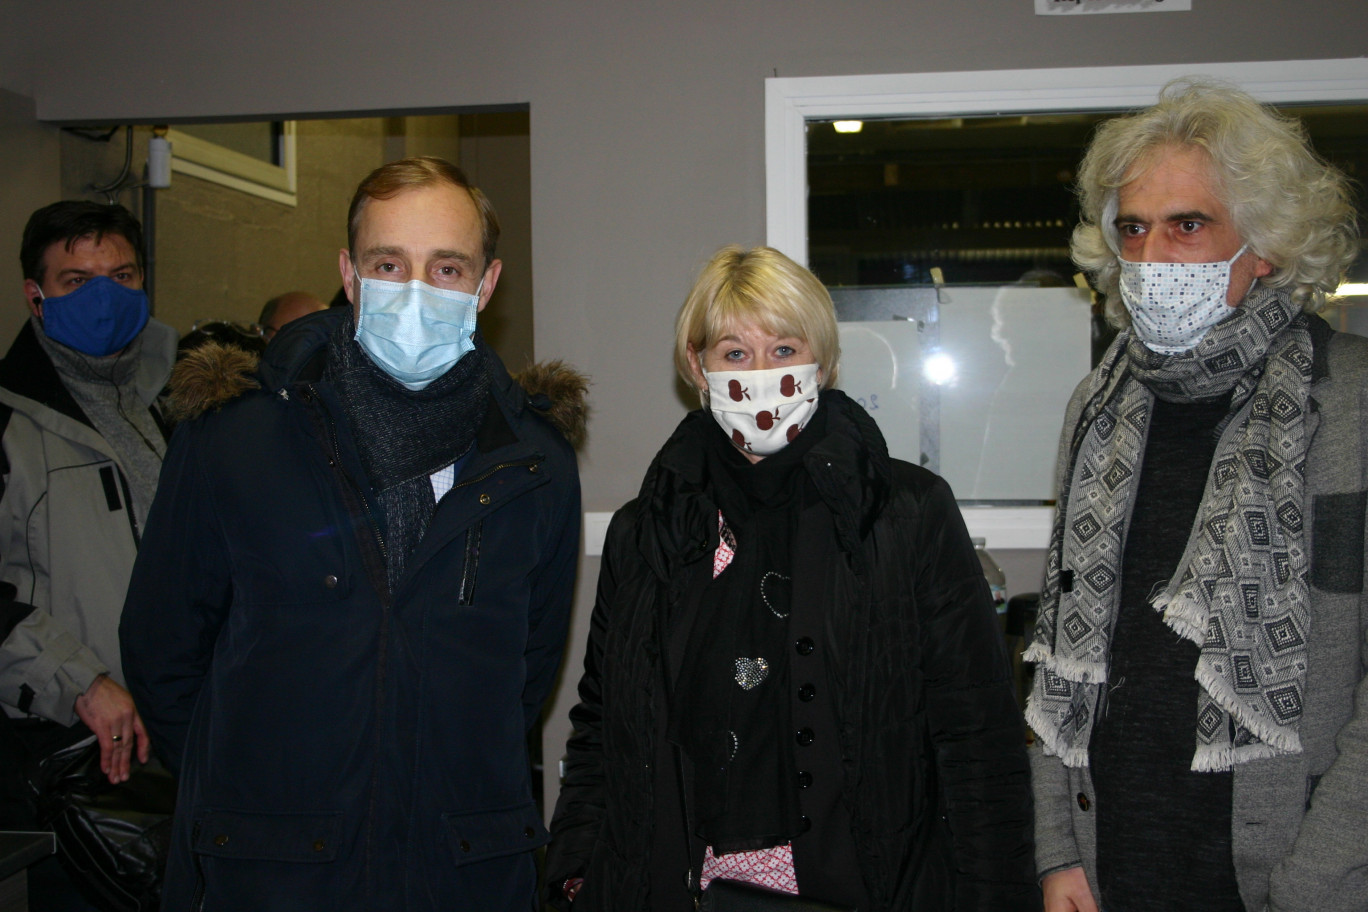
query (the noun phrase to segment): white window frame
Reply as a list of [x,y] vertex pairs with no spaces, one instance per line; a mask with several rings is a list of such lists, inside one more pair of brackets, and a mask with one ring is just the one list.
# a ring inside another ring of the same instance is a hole
[[166,135],[172,146],[172,170],[292,207],[297,205],[296,121],[284,121],[279,139],[281,164],[276,165],[173,128]]
[[[808,263],[806,129],[808,120],[970,116],[1015,113],[1127,110],[1153,104],[1162,85],[1177,77],[1198,74],[1236,83],[1264,102],[1277,104],[1368,103],[1368,58],[1341,59],[1113,67],[1008,70],[817,77],[778,77],[765,79],[767,243],[803,265]],[[972,535],[986,537],[990,548],[1046,548],[1052,513],[1050,508],[1018,508],[968,507],[963,510]]]

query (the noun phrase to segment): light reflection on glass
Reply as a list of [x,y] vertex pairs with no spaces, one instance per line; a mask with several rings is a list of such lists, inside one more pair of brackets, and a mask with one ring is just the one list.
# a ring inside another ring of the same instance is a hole
[[924,375],[929,382],[938,386],[943,386],[952,382],[957,377],[957,367],[953,358],[942,350],[929,355],[924,362],[923,369]]

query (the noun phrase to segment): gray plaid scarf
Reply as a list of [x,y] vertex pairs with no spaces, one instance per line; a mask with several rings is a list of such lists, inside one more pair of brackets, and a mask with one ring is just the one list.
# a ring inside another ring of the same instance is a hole
[[1232,395],[1192,532],[1175,576],[1150,602],[1172,630],[1202,647],[1194,675],[1200,684],[1193,771],[1229,770],[1233,764],[1301,750],[1298,731],[1305,685],[1308,624],[1307,552],[1303,526],[1304,473],[1307,444],[1304,424],[1310,388],[1311,346],[1305,318],[1286,294],[1258,285],[1233,315],[1212,329],[1193,351],[1167,356],[1153,353],[1123,331],[1091,377],[1087,400],[1071,441],[1050,544],[1038,622],[1025,660],[1039,663],[1026,717],[1047,750],[1069,766],[1086,766],[1093,722],[1107,677],[1111,635],[1119,605],[1122,554],[1146,441],[1153,397],[1180,402]]

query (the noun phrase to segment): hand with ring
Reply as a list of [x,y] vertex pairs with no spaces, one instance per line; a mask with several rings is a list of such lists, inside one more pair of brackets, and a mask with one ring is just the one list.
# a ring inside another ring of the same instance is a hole
[[150,756],[150,743],[145,729],[128,692],[105,673],[97,677],[89,689],[76,700],[75,709],[78,716],[97,736],[101,753],[101,768],[112,784],[118,784],[128,780],[131,773],[131,760],[134,755],[145,764]]

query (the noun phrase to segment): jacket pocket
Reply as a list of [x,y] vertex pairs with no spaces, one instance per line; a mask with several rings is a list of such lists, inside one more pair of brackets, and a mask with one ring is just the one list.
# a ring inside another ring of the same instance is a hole
[[343,826],[343,814],[303,814],[244,812],[205,808],[197,815],[193,829],[193,851],[200,854],[230,859],[308,863],[329,863],[337,857]]
[[460,584],[460,590],[458,604],[462,606],[473,605],[475,584],[478,572],[483,520],[479,520],[468,529],[465,535],[463,569]]
[[1314,496],[1313,550],[1310,574],[1310,583],[1325,592],[1358,594],[1363,591],[1365,511],[1368,507],[1368,491],[1355,492],[1318,495]]
[[443,813],[443,822],[448,834],[456,865],[461,866],[504,856],[527,852],[550,842],[550,835],[541,820],[534,802],[529,801],[524,804],[503,808],[466,813]]

